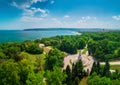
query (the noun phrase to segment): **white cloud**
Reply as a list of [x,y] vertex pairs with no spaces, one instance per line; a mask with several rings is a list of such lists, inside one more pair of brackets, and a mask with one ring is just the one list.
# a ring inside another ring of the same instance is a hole
[[92,18],[95,20],[98,18],[94,17]]
[[19,4],[17,2],[13,1],[11,4],[11,6],[13,6],[17,8],[22,9],[28,8],[32,5],[28,2],[27,2]]
[[79,18],[81,19],[71,20],[71,21],[67,19],[66,19],[64,22],[62,17],[60,18],[61,17],[57,18],[58,17],[53,18],[51,15],[51,17],[41,18],[43,17],[38,17],[30,16],[32,17],[24,16],[21,18],[22,19],[20,20],[25,22],[24,25],[21,25],[27,27],[27,28],[31,28],[33,27],[37,28],[42,27],[49,27],[47,28],[51,27],[49,28],[54,27],[52,28],[56,27],[71,28],[69,27],[74,28],[110,28],[115,27],[114,23],[113,25],[112,22],[107,22],[101,21],[97,19],[96,18],[96,17],[87,16],[83,17]]
[[39,2],[45,2],[49,0],[24,0],[20,2],[16,0],[12,2],[11,5],[12,6],[14,6],[20,9],[23,9],[30,8],[32,4]]
[[62,22],[56,18],[54,18],[50,19],[54,22],[52,23],[58,24],[58,26],[62,25]]
[[93,17],[87,16],[85,17],[80,18],[83,20],[89,20]]
[[[22,19],[20,20],[27,22],[39,23],[39,24],[40,26],[45,27],[66,27],[67,28],[72,27],[75,28],[73,27],[78,28],[82,27],[80,28],[91,27],[96,27],[99,25],[95,23],[97,22],[96,21],[94,17],[90,17],[86,16],[88,17],[82,17],[80,18],[82,19],[78,20],[73,21],[75,20],[71,21],[67,20],[63,21],[62,20],[61,18],[51,18],[53,17],[42,18],[28,17],[22,17]],[[42,22],[40,23],[38,22]]]
[[96,20],[98,18],[94,17],[87,16],[85,17],[81,17],[81,19],[76,22],[78,23],[85,23],[89,21]]
[[113,19],[116,20],[120,20],[120,15],[116,16],[112,16]]
[[[33,12],[34,12],[34,14],[38,12],[42,13],[43,14],[47,13],[47,10],[39,8],[32,7],[30,10]],[[29,10],[29,9],[28,8],[28,10]]]
[[41,2],[45,2],[49,0],[33,0],[30,2],[34,3]]
[[45,17],[49,16],[47,15],[49,14],[45,13],[41,15],[42,18]]
[[[86,17],[88,18],[84,17],[85,18],[81,17],[79,21],[79,19],[74,20],[73,18],[73,20],[69,20],[67,19],[63,21],[63,18],[62,17],[60,18],[61,17],[57,18],[58,17],[53,18],[52,16],[44,18],[40,17],[39,18],[37,17],[33,17],[23,16],[21,19],[22,23],[24,21],[21,26],[25,26],[21,28],[31,28],[35,27],[33,28],[45,27],[52,28],[50,27],[56,28],[54,27],[72,28],[111,28],[115,27],[113,28],[117,27],[116,28],[120,27],[119,23],[115,23],[108,21],[109,22],[99,20],[94,17]],[[86,20],[87,18],[87,22]]]
[[39,22],[43,20],[43,18],[39,18],[26,16],[22,16],[24,17],[21,17],[21,21],[28,22]]
[[56,2],[53,0],[49,3],[54,4]]
[[49,0],[25,0],[22,2],[21,3],[16,1],[17,2],[13,1],[11,5],[22,10],[23,10],[22,17],[21,16],[20,21],[28,22],[31,21],[29,22],[34,21],[36,22],[41,20],[41,18],[49,16],[48,15],[49,11],[47,9],[43,9],[34,7],[32,7],[32,4],[39,2],[45,2]]
[[33,13],[35,12],[29,9],[24,9],[24,11],[22,15],[25,16],[34,16],[35,13]]
[[77,23],[84,23],[86,21],[84,20],[78,20]]
[[[89,27],[93,28],[91,27],[97,27],[95,25],[97,24],[95,24],[97,20],[96,21],[97,18],[96,17],[88,16],[84,16],[82,17],[78,20],[77,20],[74,22],[73,23],[74,27],[80,28],[84,28],[88,27],[91,28]],[[72,24],[72,23],[71,22],[71,24]]]
[[19,7],[16,2],[13,1],[11,4],[13,6],[19,8]]
[[[43,17],[47,17],[48,16],[47,11],[47,10],[42,9],[38,8],[32,8],[30,9],[24,9],[24,12],[21,18],[21,21],[28,22],[33,22],[31,21],[36,22],[40,22],[38,21],[42,20]],[[36,13],[41,13],[37,16],[35,16]]]
[[64,18],[70,18],[70,16],[69,15],[65,15]]

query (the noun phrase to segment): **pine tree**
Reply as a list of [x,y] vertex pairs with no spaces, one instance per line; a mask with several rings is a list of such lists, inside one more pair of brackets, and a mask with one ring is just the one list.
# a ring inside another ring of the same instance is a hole
[[101,76],[104,76],[109,77],[110,75],[109,76],[110,72],[110,65],[108,61],[108,59],[105,63],[105,65],[103,71],[103,75]]
[[94,62],[91,70],[90,75],[93,75],[91,74],[97,71],[97,67],[96,62]]
[[82,62],[80,59],[76,64],[77,75],[80,81],[82,79],[84,75],[83,71],[83,67]]
[[72,85],[71,72],[70,66],[68,64],[66,68],[66,73],[67,77],[65,83],[68,85]]
[[98,60],[96,70],[97,75],[98,74],[100,74],[101,70],[100,66],[100,62]]
[[74,83],[74,85],[79,85],[79,79],[80,78],[76,77]]

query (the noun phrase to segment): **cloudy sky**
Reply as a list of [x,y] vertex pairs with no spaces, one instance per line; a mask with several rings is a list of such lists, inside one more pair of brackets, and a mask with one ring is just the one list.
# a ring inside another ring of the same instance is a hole
[[0,0],[0,29],[16,29],[35,28],[55,28],[59,27],[64,28],[114,28],[120,28],[120,0]]

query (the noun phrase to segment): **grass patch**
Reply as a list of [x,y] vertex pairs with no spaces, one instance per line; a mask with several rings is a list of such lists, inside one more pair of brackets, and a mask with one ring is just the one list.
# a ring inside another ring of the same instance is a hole
[[83,65],[83,69],[85,67],[87,67],[87,65]]
[[118,65],[112,65],[109,67],[113,70],[120,70],[120,64]]
[[79,85],[87,85],[87,81],[88,77],[83,78],[80,82]]
[[82,50],[77,50],[77,54],[78,53]]
[[[120,64],[115,64],[117,65],[110,65],[110,69],[113,70],[120,70]],[[101,65],[102,69],[104,66],[105,65]]]
[[82,53],[82,54],[86,54],[86,53],[88,50],[89,49],[85,48]]
[[33,63],[36,69],[40,70],[44,69],[45,59],[46,55],[45,57],[45,54],[30,54],[26,52],[21,52],[19,56],[23,58],[20,59],[24,60],[22,59],[27,59],[28,60],[32,63]]
[[120,61],[120,58],[117,58],[109,61],[113,62],[117,62]]
[[71,65],[73,64],[71,58],[69,62]]
[[88,57],[87,59],[90,61],[90,59]]

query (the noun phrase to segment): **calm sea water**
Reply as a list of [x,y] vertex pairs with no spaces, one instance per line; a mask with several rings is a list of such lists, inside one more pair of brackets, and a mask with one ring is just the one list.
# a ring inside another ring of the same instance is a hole
[[62,30],[50,31],[29,31],[15,30],[0,30],[0,43],[7,42],[19,42],[27,40],[33,40],[41,38],[50,37],[60,35],[75,35],[77,34],[73,31]]

